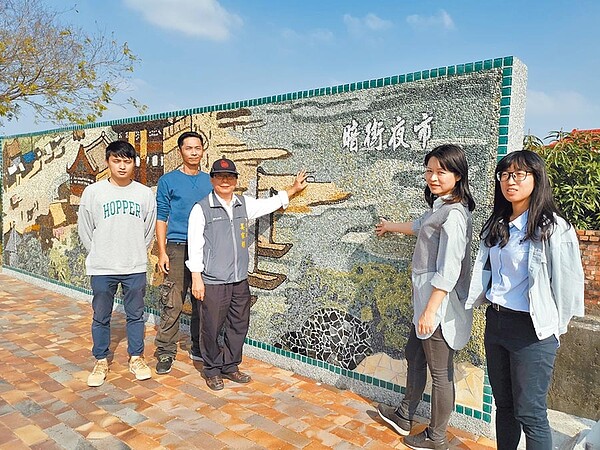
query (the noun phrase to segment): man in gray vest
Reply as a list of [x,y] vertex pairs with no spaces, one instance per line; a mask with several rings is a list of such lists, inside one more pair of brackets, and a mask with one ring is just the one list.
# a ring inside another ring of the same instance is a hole
[[[204,363],[203,374],[209,388],[220,391],[224,386],[223,377],[238,383],[249,383],[252,377],[239,371],[243,345],[249,327],[250,307],[250,293],[248,281],[248,227],[249,221],[288,206],[289,199],[307,186],[305,170],[298,173],[292,186],[270,198],[258,199],[233,194],[237,186],[238,173],[232,160],[223,158],[214,162],[210,174],[213,191],[206,197],[194,205],[190,214],[188,226],[188,259],[186,263],[192,275],[192,295],[202,302],[201,346]],[[220,347],[218,341],[219,331],[225,326],[224,347]]]

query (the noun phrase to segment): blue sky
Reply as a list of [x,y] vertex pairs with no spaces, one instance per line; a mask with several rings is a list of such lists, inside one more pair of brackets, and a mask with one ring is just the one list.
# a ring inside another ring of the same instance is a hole
[[[123,99],[132,96],[148,106],[148,114],[192,108],[377,78],[504,56],[516,56],[528,66],[528,83],[525,131],[543,138],[552,130],[600,128],[600,43],[597,30],[600,17],[600,2],[593,0],[567,1],[549,0],[545,1],[419,0],[410,1],[394,0],[367,1],[343,0],[104,0],[78,0],[68,1],[44,0],[50,5],[68,10],[62,18],[92,31],[113,32],[117,41],[126,42],[141,59]],[[5,122],[0,134],[7,135],[56,128],[51,124],[35,121],[26,111],[19,121]],[[113,105],[101,120],[109,120],[137,115],[134,109]]]

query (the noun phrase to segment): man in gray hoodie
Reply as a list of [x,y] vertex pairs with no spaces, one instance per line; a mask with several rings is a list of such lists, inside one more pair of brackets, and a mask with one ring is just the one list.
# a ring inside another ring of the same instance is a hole
[[124,141],[114,141],[106,147],[106,159],[110,177],[86,187],[82,195],[78,212],[78,232],[81,240],[88,253],[86,260],[86,274],[91,276],[93,318],[92,323],[93,356],[96,360],[95,366],[87,381],[88,385],[94,387],[102,385],[108,372],[108,361],[110,340],[110,323],[114,298],[118,285],[122,286],[128,342],[129,369],[139,381],[151,378],[151,371],[144,360],[144,298],[146,286],[147,253],[153,239],[156,216],[156,204],[154,195],[151,189],[133,180],[136,152],[132,145]]

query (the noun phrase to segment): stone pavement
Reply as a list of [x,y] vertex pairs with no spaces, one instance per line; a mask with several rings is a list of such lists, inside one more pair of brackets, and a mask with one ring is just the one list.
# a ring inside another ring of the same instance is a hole
[[[254,377],[250,385],[238,385],[226,380],[225,390],[216,392],[209,390],[200,374],[201,365],[190,361],[185,351],[180,351],[170,374],[139,382],[128,372],[124,315],[117,312],[113,315],[112,338],[113,361],[105,385],[93,389],[86,385],[87,376],[93,365],[91,353],[91,304],[0,274],[0,449],[153,449],[157,448],[248,449],[405,449],[401,438],[378,418],[374,402],[348,391],[343,391],[250,358],[245,358],[242,368]],[[494,449],[494,441],[455,429],[449,429],[450,449]],[[146,327],[146,353],[148,362],[154,368],[154,325]],[[415,430],[420,432],[425,425],[421,423]]]

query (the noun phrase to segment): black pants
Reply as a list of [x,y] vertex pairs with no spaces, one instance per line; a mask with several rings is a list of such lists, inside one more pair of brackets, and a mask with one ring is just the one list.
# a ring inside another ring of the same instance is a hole
[[528,450],[552,450],[551,433],[547,416],[547,405],[546,400],[558,344],[556,337],[552,336],[542,340],[538,340],[531,318],[527,313],[497,311],[489,306],[486,312],[485,346],[488,375],[496,405],[496,438],[498,450],[512,450],[517,448],[523,430],[526,437],[526,446]]
[[[201,348],[204,361],[203,367],[205,377],[210,377],[225,373],[232,373],[237,371],[242,359],[242,352],[244,341],[248,331],[250,312],[250,293],[248,281],[244,280],[237,283],[210,285],[205,283],[205,296],[202,306]],[[224,347],[220,347],[218,341],[220,331],[224,326]]]
[[415,326],[412,325],[408,341],[405,350],[405,354],[408,366],[406,386],[406,392],[399,408],[400,414],[406,418],[412,419],[423,394],[426,384],[428,367],[432,376],[431,415],[429,426],[429,435],[432,440],[438,442],[446,440],[446,431],[450,416],[454,406],[455,396],[455,389],[453,377],[454,371],[453,359],[454,351],[446,342],[442,334],[441,326],[438,326],[433,335],[426,339],[419,339],[416,334]]

